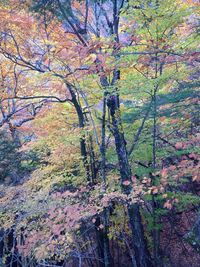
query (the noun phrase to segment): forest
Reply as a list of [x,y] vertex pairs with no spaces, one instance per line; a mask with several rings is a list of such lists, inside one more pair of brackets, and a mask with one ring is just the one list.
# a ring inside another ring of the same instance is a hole
[[0,0],[0,267],[200,267],[200,68],[200,0]]

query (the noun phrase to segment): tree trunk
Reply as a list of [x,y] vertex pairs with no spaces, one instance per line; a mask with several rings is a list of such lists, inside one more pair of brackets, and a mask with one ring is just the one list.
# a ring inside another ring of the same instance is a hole
[[[71,100],[75,108],[78,118],[79,124],[79,128],[82,129],[84,128],[85,124],[85,120],[83,112],[81,107],[78,101],[75,93],[72,87],[68,84],[66,84],[67,87],[71,95]],[[85,135],[83,134],[80,139],[80,146],[81,154],[83,161],[83,162],[86,172],[88,182],[93,183],[92,177],[90,171],[88,159],[87,146],[86,147]]]
[[147,242],[144,233],[143,225],[141,219],[141,217],[138,204],[134,204],[128,207],[129,221],[130,223],[133,236],[133,246],[135,254],[135,259],[137,266],[138,267],[153,267],[153,265],[149,251],[147,247]]
[[[131,181],[132,174],[128,159],[128,155],[126,147],[126,142],[124,136],[123,128],[122,126],[120,113],[119,102],[119,98],[117,94],[115,95],[110,95],[107,103],[110,113],[112,120],[112,127],[113,133],[115,140],[115,144],[118,157],[120,173],[121,177],[121,183],[122,191],[128,195],[131,191],[131,186],[126,186],[122,183],[125,181]],[[147,247],[147,242],[145,238],[144,231],[138,204],[133,204],[128,207],[128,212],[129,220],[131,227],[133,238],[133,246],[135,254],[135,259],[137,267],[152,267],[153,265],[151,259],[150,254]]]
[[98,253],[100,257],[100,267],[113,267],[111,254],[110,252],[108,234],[108,219],[109,217],[108,210],[104,210],[103,214],[103,218],[104,228],[102,229],[99,228],[100,224],[101,226],[101,221],[100,217],[97,218],[95,224],[97,229],[96,232],[98,247]]
[[[108,234],[109,232],[109,217],[110,215],[109,208],[105,208],[102,215],[103,219],[103,224],[104,228],[100,230],[100,236],[102,251],[103,263],[103,267],[112,267],[113,265],[113,261],[110,250]],[[101,155],[101,181],[104,192],[106,189],[106,170],[105,172],[106,164],[106,131],[105,127],[106,113],[106,96],[104,93],[103,104],[102,122],[101,137],[101,145],[100,149]]]

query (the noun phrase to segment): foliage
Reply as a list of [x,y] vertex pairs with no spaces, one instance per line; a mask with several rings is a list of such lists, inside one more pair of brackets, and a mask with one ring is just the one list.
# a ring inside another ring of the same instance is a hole
[[15,182],[17,181],[18,171],[20,167],[21,156],[17,149],[16,145],[15,144],[5,131],[1,131],[0,134],[0,180],[1,182],[6,180],[7,183],[11,182]]
[[[161,267],[169,260],[175,267],[179,263],[175,254],[167,252],[167,246],[177,247],[178,254],[183,255],[183,250],[178,247],[189,246],[188,251],[192,250],[194,238],[190,223],[180,220],[189,211],[195,219],[199,205],[200,162],[199,149],[199,55],[198,32],[199,28],[198,7],[195,1],[170,0],[134,1],[113,0],[97,1],[92,0],[78,1],[17,1],[12,0],[0,2],[0,126],[6,130],[0,133],[0,218],[2,230],[0,244],[3,248],[0,257],[5,266],[14,266],[15,262],[21,266],[49,266],[53,265],[72,266],[93,266],[110,267],[114,266]],[[190,260],[185,256],[183,263],[190,265]],[[198,261],[198,255],[194,253],[193,260]],[[175,224],[178,216],[180,225]],[[12,176],[9,184],[6,179]],[[177,244],[172,243],[177,238]]]

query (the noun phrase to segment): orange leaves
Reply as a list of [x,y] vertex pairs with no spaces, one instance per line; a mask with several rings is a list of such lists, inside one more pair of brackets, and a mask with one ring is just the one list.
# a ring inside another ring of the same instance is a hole
[[195,6],[199,7],[199,0],[185,0],[189,5],[190,6]]
[[160,117],[159,120],[161,122],[165,122],[167,118],[164,116],[162,117]]
[[163,207],[170,210],[173,208],[174,204],[179,202],[177,198],[170,198],[172,199],[168,199],[164,204]]
[[158,193],[158,188],[156,187],[152,187],[151,190],[151,192],[153,195]]
[[167,178],[168,174],[168,170],[165,168],[163,169],[162,169],[160,173],[161,173],[161,177],[164,179]]
[[168,209],[171,210],[173,206],[172,205],[170,201],[171,200],[167,200],[164,204],[163,207]]
[[170,122],[171,124],[175,124],[180,122],[180,119],[171,119]]
[[16,10],[12,9],[12,11],[8,6],[8,9],[2,6],[0,6],[0,31],[8,31],[17,34],[23,33],[23,30],[27,35],[26,37],[30,36],[31,31],[29,30],[33,29],[34,21],[33,17],[31,16],[22,9],[20,10]]
[[165,187],[168,183],[168,172],[167,168],[163,168],[160,172],[161,178],[161,184]]
[[140,43],[141,39],[141,37],[133,35],[131,38],[131,41],[136,44],[139,43]]
[[157,186],[150,186],[148,189],[148,193],[154,195],[163,193],[165,189],[164,189],[163,185],[159,185]]

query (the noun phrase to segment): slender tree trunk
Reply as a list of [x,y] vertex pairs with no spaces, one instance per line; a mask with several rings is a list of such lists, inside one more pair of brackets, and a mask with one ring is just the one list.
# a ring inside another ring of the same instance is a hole
[[103,247],[104,263],[104,267],[113,267],[113,260],[111,255],[108,235],[109,231],[109,221],[110,213],[108,208],[105,208],[104,212],[103,213],[104,228],[103,229]]
[[[120,173],[121,177],[121,183],[122,191],[128,195],[131,191],[131,186],[126,186],[122,183],[125,181],[131,181],[131,177],[132,175],[131,170],[128,159],[128,155],[126,147],[126,142],[124,136],[123,128],[122,126],[120,113],[119,102],[119,98],[117,94],[109,96],[109,100],[107,102],[108,108],[109,108],[112,120],[112,128],[115,140],[115,144],[118,157]],[[143,226],[140,213],[138,204],[128,205],[128,212],[129,220],[131,227],[133,238],[133,246],[135,254],[135,259],[137,267],[152,267],[153,265],[151,259],[150,254],[147,247],[147,242],[145,238]]]
[[[103,224],[104,228],[101,230],[101,234],[102,238],[101,237],[102,244],[100,245],[104,248],[102,250],[103,256],[103,266],[106,267],[112,267],[113,265],[113,261],[110,250],[108,234],[109,232],[109,219],[110,215],[109,208],[105,208],[103,212]],[[105,126],[106,114],[106,95],[104,92],[103,105],[102,122],[101,141],[100,151],[101,153],[101,173],[102,185],[104,192],[106,189],[106,169],[105,171],[106,163],[106,130]]]
[[101,152],[101,175],[102,183],[105,190],[106,187],[106,175],[105,171],[106,163],[106,139],[105,141],[106,135],[105,127],[106,111],[106,96],[104,92],[103,105],[102,121],[101,132],[101,144],[100,148]]
[[[96,232],[99,258],[101,259],[100,263],[100,267],[112,267],[112,259],[110,251],[108,234],[109,230],[109,210],[105,209],[102,216],[104,228],[99,230],[99,226],[101,223],[101,219],[99,216],[96,221]],[[87,147],[84,134],[80,139],[81,156],[82,156],[87,176],[87,178],[91,185],[94,184],[96,177],[95,156],[92,143],[91,136],[89,136],[89,146],[88,150]],[[103,124],[102,125],[102,137],[101,154],[102,158],[101,163],[101,174],[103,186],[105,190],[106,183],[105,162],[106,164],[105,149],[105,127],[106,105],[106,100],[104,100]],[[82,130],[85,127],[86,119],[83,112],[81,107],[77,100],[76,96],[72,88],[68,85],[67,85],[71,95],[71,100],[75,108],[78,118],[79,122],[79,126]],[[89,161],[90,158],[90,163]]]
[[[83,161],[83,162],[86,172],[88,182],[93,183],[92,176],[91,176],[89,164],[88,159],[88,155],[86,143],[85,136],[83,133],[80,139],[80,146],[81,154]],[[78,117],[79,123],[79,128],[82,129],[84,128],[85,124],[85,120],[83,112],[81,107],[78,101],[75,93],[72,87],[68,84],[66,84],[67,87],[71,95],[71,100],[74,106]]]
[[[159,225],[160,221],[158,216],[156,213],[157,208],[158,210],[159,204],[154,195],[152,196],[153,214],[153,251],[154,263],[156,267],[161,267],[163,266],[160,248],[160,231],[157,226]],[[155,173],[156,167],[156,147],[157,127],[157,94],[158,86],[155,86],[152,98],[153,104],[153,139],[152,146],[153,156],[152,154],[153,162],[152,166],[153,168]],[[155,187],[156,184],[155,177],[151,174],[150,174],[152,179],[152,183]],[[157,76],[157,71],[156,73],[156,78]]]
[[[98,217],[95,224],[97,229],[96,232],[98,248],[98,252],[100,259],[100,267],[113,267],[113,260],[110,251],[109,240],[108,236],[109,230],[109,209],[105,209],[103,212],[102,217],[102,222],[100,217]],[[103,229],[99,228],[99,227],[103,222]]]
[[90,168],[91,178],[93,182],[95,182],[97,177],[97,170],[95,162],[95,156],[93,143],[93,139],[91,133],[89,133],[89,138],[88,136],[89,141],[88,150],[90,158]]

